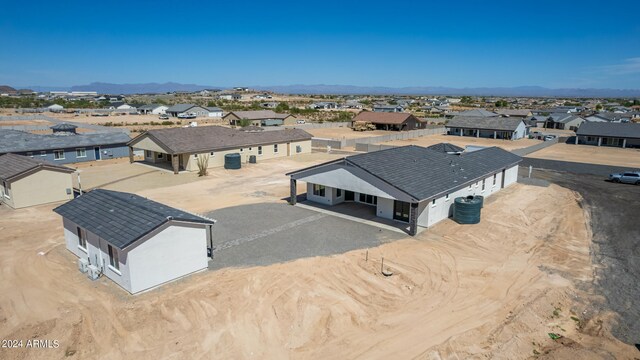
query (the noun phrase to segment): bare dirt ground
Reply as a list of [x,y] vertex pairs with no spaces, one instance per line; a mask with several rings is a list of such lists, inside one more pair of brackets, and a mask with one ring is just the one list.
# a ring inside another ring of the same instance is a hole
[[[594,274],[590,259],[591,235],[586,212],[581,209],[578,194],[557,186],[537,187],[517,184],[490,198],[484,208],[482,223],[466,227],[447,220],[415,237],[369,249],[369,261],[365,261],[365,251],[358,250],[335,256],[309,258],[264,267],[234,268],[203,272],[137,296],[130,296],[106,278],[93,282],[77,271],[76,258],[65,249],[60,218],[51,211],[54,204],[17,211],[0,208],[0,339],[59,340],[58,349],[0,349],[1,359],[100,358],[192,358],[335,358],[421,358],[546,358],[587,359],[604,358],[633,359],[637,351],[609,336],[611,314],[584,312],[593,295],[579,289],[579,284],[590,283]],[[289,193],[284,171],[327,160],[331,155],[312,153],[308,156],[269,162],[233,172],[215,172],[203,180],[175,186],[141,191],[142,195],[196,212],[243,204],[279,201]],[[380,275],[380,258],[395,274],[389,278]],[[550,340],[548,332],[564,335],[559,341]]]
[[334,128],[304,129],[315,137],[322,138],[326,138],[339,140],[346,139],[353,139],[376,136],[385,135],[391,134],[389,133],[391,132],[382,130],[366,131],[354,131],[350,128],[346,127],[338,127]]
[[466,145],[481,146],[497,146],[509,151],[538,144],[542,141],[531,139],[522,139],[513,141],[509,140],[498,140],[483,138],[465,137],[441,134],[442,135],[430,135],[412,139],[404,140],[398,140],[382,143],[386,145],[404,146],[409,145],[428,146],[439,143],[447,142],[464,148]]
[[605,147],[559,143],[527,155],[527,157],[543,159],[595,164],[609,165],[640,168],[640,149]]

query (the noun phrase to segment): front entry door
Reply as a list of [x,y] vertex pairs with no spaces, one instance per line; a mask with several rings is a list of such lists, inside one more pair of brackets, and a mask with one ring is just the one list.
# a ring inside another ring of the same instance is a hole
[[345,201],[354,201],[355,199],[354,192],[346,190],[345,193]]
[[96,160],[101,160],[101,158],[100,147],[94,147],[95,159]]
[[396,200],[394,200],[394,210],[393,219],[405,222],[409,222],[410,205],[408,202],[404,202]]

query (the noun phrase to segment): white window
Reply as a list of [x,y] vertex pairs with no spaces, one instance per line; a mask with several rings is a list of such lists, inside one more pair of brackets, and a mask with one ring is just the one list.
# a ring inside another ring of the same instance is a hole
[[41,151],[40,154],[40,156],[44,157],[45,155],[46,157],[46,151]]
[[482,182],[482,191],[481,189],[482,193],[485,189],[485,181],[487,180],[483,179]]
[[79,227],[77,227],[78,245],[80,248],[86,251],[87,247],[86,238],[86,233],[82,231],[83,230]]
[[493,186],[495,186],[497,182],[497,174],[494,174],[493,177]]
[[432,201],[432,207],[435,207],[436,205],[436,201],[435,197]]
[[274,153],[278,153],[278,144],[274,144],[274,151],[273,149]]
[[65,159],[65,155],[64,150],[54,150],[54,160],[61,160]]
[[4,180],[3,182],[3,196],[7,199],[11,199],[10,193],[10,189],[8,185]]
[[145,150],[145,157],[150,158],[152,157],[152,152],[148,150]]
[[316,184],[313,184],[313,195],[318,196],[324,197],[325,195],[325,186]]
[[342,195],[342,189],[338,188],[337,190],[336,188],[336,197],[341,197]]
[[450,194],[446,194],[445,197],[445,201],[449,201],[450,196],[448,195]]
[[258,146],[258,155],[262,155],[263,154],[262,147],[263,146]]
[[118,251],[113,246],[109,244],[108,247],[110,265],[112,268],[119,271],[119,266]]
[[469,188],[470,191],[472,189],[472,185],[470,183]]
[[86,152],[85,148],[77,148],[76,151],[76,157],[78,158],[82,158],[86,157]]
[[296,148],[296,153],[301,153],[302,151],[302,147],[299,145],[297,145]]

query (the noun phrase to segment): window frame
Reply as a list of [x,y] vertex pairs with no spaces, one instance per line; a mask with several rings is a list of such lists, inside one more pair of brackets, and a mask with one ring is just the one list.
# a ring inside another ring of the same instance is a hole
[[497,183],[497,174],[494,174],[493,177],[493,185],[491,186],[495,187]]
[[110,244],[108,244],[109,265],[110,268],[119,274],[120,274],[119,259],[118,249],[117,249],[113,246]]
[[40,156],[42,157],[46,157],[47,153],[46,151],[40,151]]
[[[82,147],[84,148],[76,148],[75,150],[76,154],[76,158],[86,158],[87,156],[86,152],[86,148]],[[84,153],[84,155],[79,155],[79,151],[83,151]]]
[[76,233],[78,237],[78,248],[84,251],[85,252],[87,252],[87,240],[86,231],[84,231],[81,227],[77,226],[76,227]]
[[273,150],[274,154],[278,153],[278,144],[274,144],[274,146]]
[[312,192],[314,196],[325,197],[326,195],[326,187],[323,185],[317,184],[313,184],[312,188]]
[[[54,150],[53,152],[54,156],[54,160],[65,160],[65,151],[63,150]],[[58,152],[59,153],[62,153],[62,157],[57,157]]]
[[257,149],[257,153],[259,156],[263,155],[263,151],[262,146],[259,146],[257,147],[258,151]]

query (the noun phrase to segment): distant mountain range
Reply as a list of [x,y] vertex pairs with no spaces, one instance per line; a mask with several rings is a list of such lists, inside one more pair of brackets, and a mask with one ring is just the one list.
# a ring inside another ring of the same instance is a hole
[[[250,89],[288,94],[326,94],[349,95],[447,95],[460,96],[464,95],[487,96],[557,97],[640,97],[640,89],[600,89],[560,88],[554,89],[536,86],[459,88],[445,87],[403,87],[399,88],[387,87],[376,87],[345,85],[329,85],[320,84],[316,85],[257,86],[249,86]],[[130,94],[153,93],[164,93],[176,91],[197,91],[205,89],[224,89],[229,87],[189,84],[169,83],[117,84],[96,82],[86,85],[80,85],[68,87],[53,87],[29,86],[35,91],[95,91],[102,94]]]

